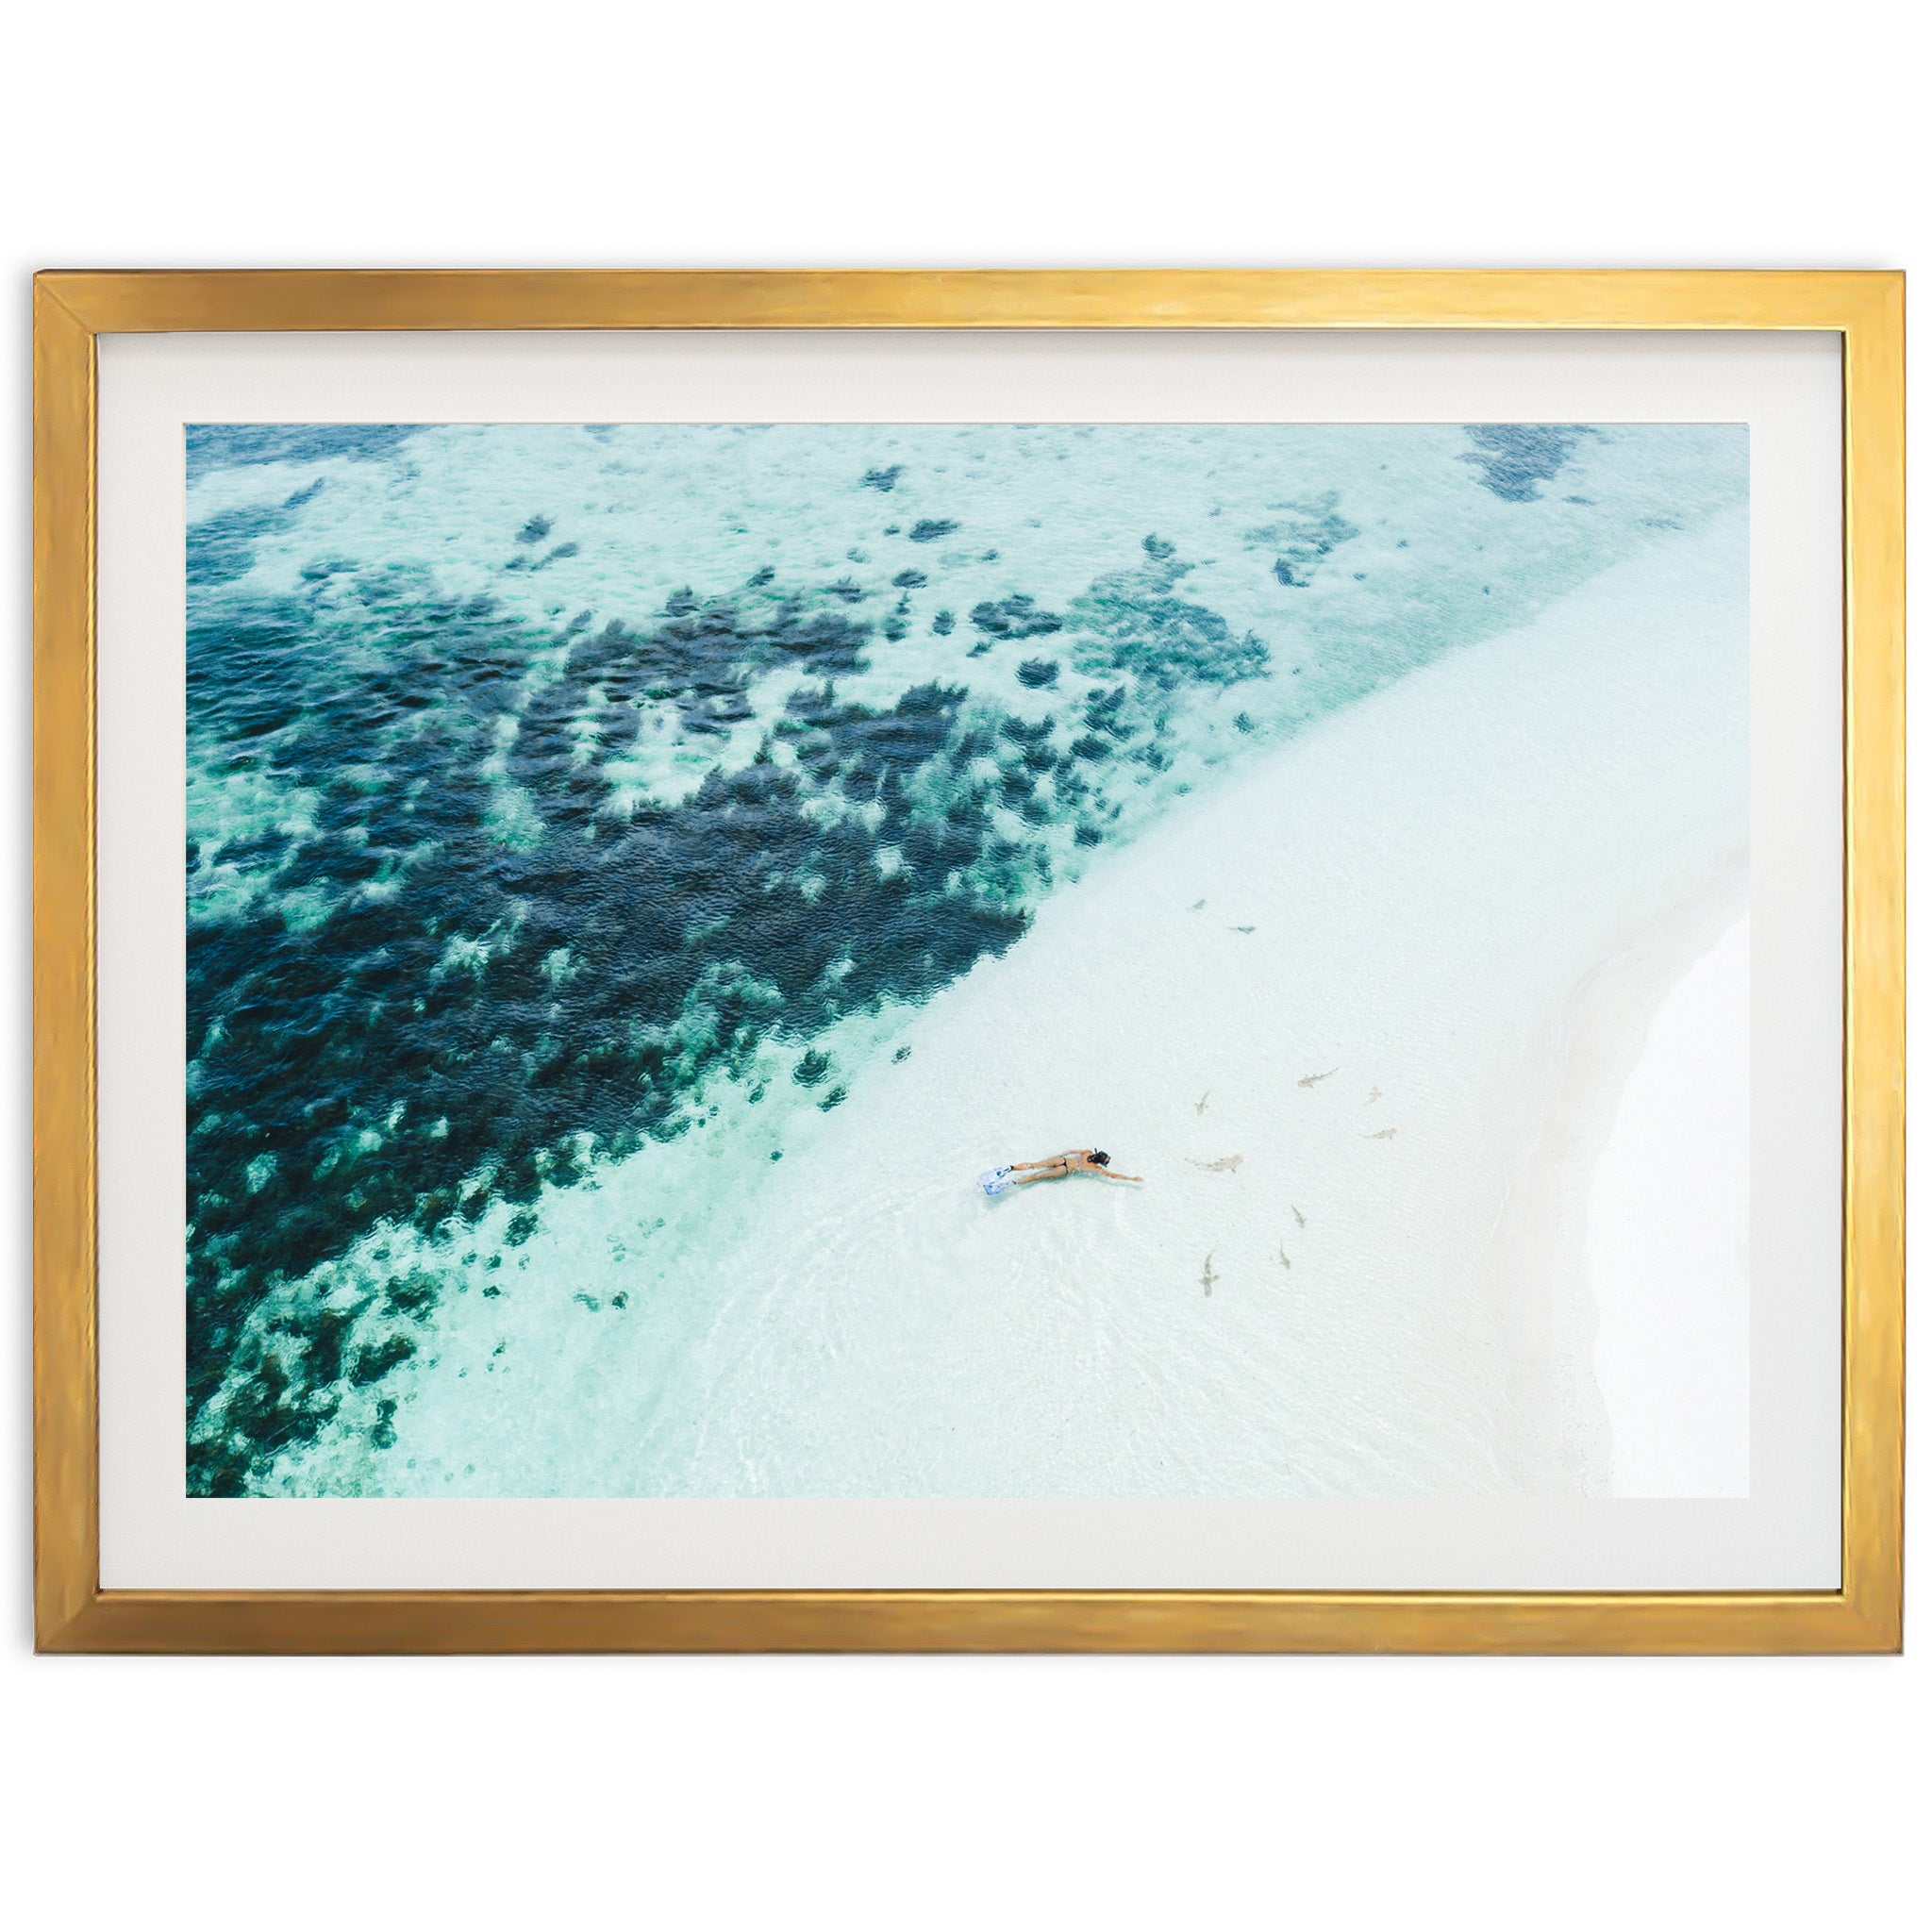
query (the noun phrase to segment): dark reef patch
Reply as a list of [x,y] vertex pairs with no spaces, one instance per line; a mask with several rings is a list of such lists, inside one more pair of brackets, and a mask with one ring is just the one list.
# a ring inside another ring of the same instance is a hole
[[277,504],[243,507],[218,513],[189,527],[187,580],[191,587],[225,583],[244,575],[253,565],[255,541],[263,536],[278,533],[291,526],[295,512],[325,488],[321,478]]
[[1237,639],[1220,613],[1174,595],[1175,587],[1193,567],[1174,558],[1171,546],[1152,538],[1145,541],[1146,564],[1102,577],[1070,605],[1065,621],[1076,668],[1092,675],[1127,674],[1170,692],[1185,682],[1227,685],[1268,675],[1269,652],[1253,632]]
[[296,463],[341,458],[366,461],[387,459],[425,425],[187,425],[185,434],[187,477],[191,484],[208,472],[227,468],[289,462]]
[[1057,633],[1063,628],[1064,620],[1053,612],[1038,609],[1031,595],[1014,593],[1001,600],[982,602],[973,608],[969,615],[975,627],[992,637],[1026,639]]
[[1457,459],[1479,467],[1483,486],[1506,501],[1521,503],[1541,500],[1540,483],[1556,477],[1583,438],[1603,433],[1588,425],[1467,425],[1464,432],[1475,447]]
[[1268,524],[1247,531],[1242,541],[1247,548],[1274,551],[1273,575],[1283,587],[1305,589],[1310,587],[1315,570],[1332,551],[1360,536],[1359,530],[1338,514],[1338,494],[1330,492],[1315,499],[1280,506],[1281,513]]

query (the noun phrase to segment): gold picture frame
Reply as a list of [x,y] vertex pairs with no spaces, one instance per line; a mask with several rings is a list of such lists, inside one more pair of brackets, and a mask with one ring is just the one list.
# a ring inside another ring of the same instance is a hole
[[[1904,283],[1891,272],[1246,272],[698,273],[280,272],[42,273],[34,287],[34,1378],[36,1630],[41,1650],[115,1652],[957,1651],[1886,1652],[1902,1632],[1904,1042]],[[1841,1588],[1824,1591],[1554,1592],[817,1591],[177,1591],[99,1587],[94,972],[96,341],[102,334],[187,331],[777,329],[1811,330],[1842,340],[1844,570],[1844,891]]]

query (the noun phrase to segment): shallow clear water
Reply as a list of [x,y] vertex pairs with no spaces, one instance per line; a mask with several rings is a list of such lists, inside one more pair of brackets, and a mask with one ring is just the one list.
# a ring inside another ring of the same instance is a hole
[[[657,1400],[689,1408],[718,1231],[754,1217],[772,1163],[830,1127],[861,1074],[908,1062],[914,1014],[982,958],[1005,953],[1091,862],[1270,747],[1446,651],[1510,628],[1641,546],[1743,499],[1744,433],[1724,427],[1442,427],[220,425],[189,430],[189,1439],[193,1493],[401,1493],[458,1480],[540,1494],[557,1456],[515,1449],[559,1422],[519,1412],[520,1358],[562,1358],[589,1324],[654,1321],[655,1346],[627,1356],[651,1389],[588,1382],[569,1413],[571,1492],[676,1492],[688,1472],[601,1438]],[[432,1474],[407,1438],[440,1374],[499,1382],[473,1452],[441,1440]],[[456,1308],[490,1303],[494,1353],[442,1348]]]

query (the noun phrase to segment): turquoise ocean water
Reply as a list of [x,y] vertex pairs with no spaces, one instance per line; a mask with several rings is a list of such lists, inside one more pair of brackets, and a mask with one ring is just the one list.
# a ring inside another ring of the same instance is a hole
[[[427,1472],[409,1455],[410,1412],[435,1390],[440,1325],[459,1297],[491,1304],[501,1337],[489,1374],[584,1324],[658,1323],[651,1374],[676,1377],[679,1311],[702,1321],[707,1221],[745,1206],[796,1123],[835,1113],[861,1071],[918,1079],[912,1021],[934,991],[1022,940],[1041,904],[1187,795],[1441,653],[1507,629],[1670,529],[1690,529],[1745,497],[1745,432],[1730,426],[1027,426],[197,425],[188,431],[188,1437],[191,1494],[368,1494],[546,1491],[516,1460],[518,1379],[505,1372],[488,1439]],[[529,1265],[533,1235],[557,1212],[592,1221],[612,1202],[596,1265],[558,1280]],[[571,1424],[591,1446],[621,1422],[590,1399]],[[671,1470],[646,1474],[642,1494],[680,1489]]]

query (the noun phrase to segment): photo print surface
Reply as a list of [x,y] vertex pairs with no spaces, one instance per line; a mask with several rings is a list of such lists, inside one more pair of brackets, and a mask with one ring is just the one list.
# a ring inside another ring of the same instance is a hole
[[1732,1495],[1748,1491],[1748,449],[1738,425],[190,425],[187,433],[187,1487],[195,1497],[857,1497]]

